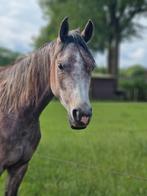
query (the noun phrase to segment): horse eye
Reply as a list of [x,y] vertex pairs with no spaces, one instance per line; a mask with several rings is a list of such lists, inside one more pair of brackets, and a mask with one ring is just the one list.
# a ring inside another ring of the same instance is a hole
[[58,67],[61,71],[62,70],[64,69],[64,65],[60,63],[59,65],[58,63]]

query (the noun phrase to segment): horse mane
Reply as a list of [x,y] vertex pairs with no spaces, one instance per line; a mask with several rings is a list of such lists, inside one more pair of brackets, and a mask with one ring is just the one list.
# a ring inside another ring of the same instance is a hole
[[79,31],[74,30],[69,32],[69,34],[64,44],[60,44],[57,50],[55,47],[55,41],[45,44],[41,48],[34,52],[26,56],[16,60],[16,62],[12,65],[4,68],[0,68],[0,112],[3,111],[8,113],[16,111],[19,108],[28,106],[35,106],[39,103],[39,98],[45,89],[49,90],[50,86],[49,76],[50,72],[50,55],[51,49],[55,49],[53,56],[56,58],[56,55],[62,50],[70,43],[76,44],[79,50],[79,45],[93,58],[86,44],[81,36]]
[[13,65],[3,68],[0,69],[0,111],[10,112],[14,111],[23,106],[32,105],[37,105],[39,98],[40,95],[45,88],[49,88],[49,81],[50,58],[49,56],[50,50],[53,46],[53,42],[50,43],[45,45],[45,46],[30,54],[17,60],[16,61]]

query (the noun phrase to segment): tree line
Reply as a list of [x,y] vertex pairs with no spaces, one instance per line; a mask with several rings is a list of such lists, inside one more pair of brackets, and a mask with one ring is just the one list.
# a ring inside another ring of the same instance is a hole
[[19,55],[20,57],[20,53],[12,51],[12,50],[0,47],[0,66],[4,66],[12,64],[14,62]]

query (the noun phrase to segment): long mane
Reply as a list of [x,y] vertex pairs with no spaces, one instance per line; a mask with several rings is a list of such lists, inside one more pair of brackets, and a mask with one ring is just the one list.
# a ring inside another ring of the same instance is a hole
[[45,88],[49,88],[49,81],[50,58],[49,56],[50,48],[54,46],[52,42],[43,47],[37,51],[17,61],[14,65],[3,68],[0,69],[0,111],[12,112],[24,105],[26,106],[30,104],[35,105],[38,103],[39,96]]

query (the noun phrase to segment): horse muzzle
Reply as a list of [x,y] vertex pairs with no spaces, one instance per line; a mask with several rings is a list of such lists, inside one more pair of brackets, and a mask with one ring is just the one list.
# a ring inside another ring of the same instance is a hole
[[72,116],[69,117],[69,121],[72,129],[85,129],[89,123],[91,119],[92,115],[92,110],[90,107],[89,109],[84,111],[84,110],[77,108],[79,109],[73,109],[72,112]]

